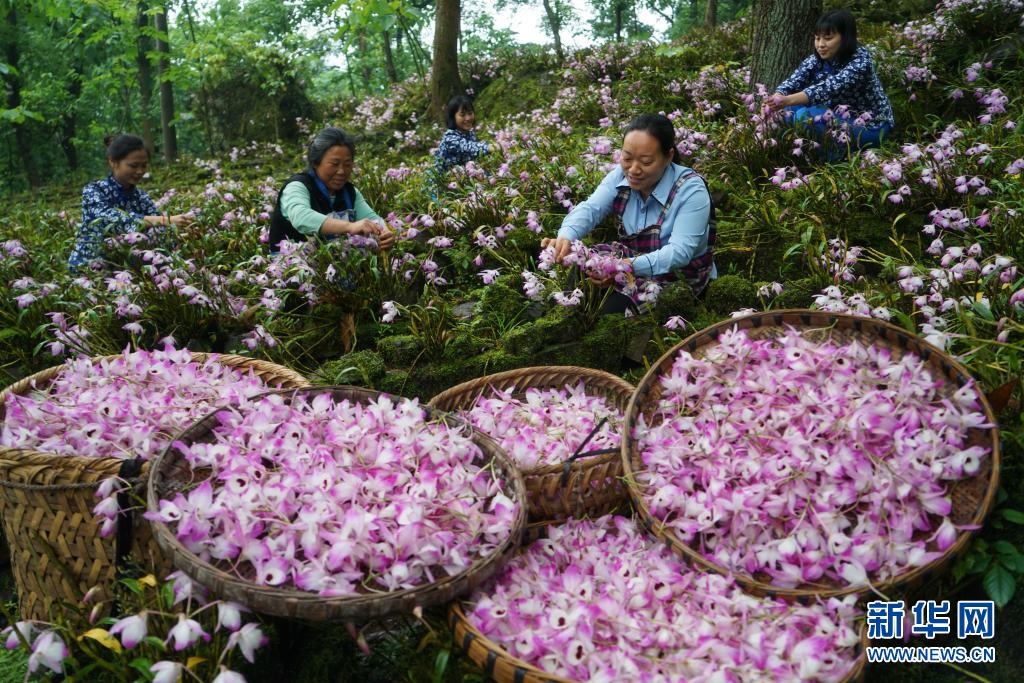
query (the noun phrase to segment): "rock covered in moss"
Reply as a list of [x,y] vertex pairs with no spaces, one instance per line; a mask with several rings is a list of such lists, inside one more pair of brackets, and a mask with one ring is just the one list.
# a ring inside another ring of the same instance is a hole
[[726,275],[713,280],[708,286],[705,296],[706,304],[712,311],[727,314],[746,308],[759,308],[759,302],[755,285],[750,281],[738,275]]
[[703,310],[703,304],[697,299],[688,283],[684,281],[669,282],[663,287],[651,312],[658,323],[662,324],[673,316],[681,316],[687,320],[691,320]]
[[384,361],[378,353],[370,350],[363,350],[350,353],[321,365],[317,370],[312,379],[315,384],[348,384],[373,388],[378,388],[378,384],[385,374],[386,370]]
[[412,364],[424,350],[424,343],[414,335],[395,335],[377,339],[377,351],[389,367],[406,367]]

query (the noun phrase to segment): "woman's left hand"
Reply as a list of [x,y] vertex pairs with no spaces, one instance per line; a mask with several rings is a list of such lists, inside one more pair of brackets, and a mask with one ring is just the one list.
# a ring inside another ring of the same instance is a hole
[[389,249],[394,243],[396,239],[395,234],[385,227],[380,227],[380,228],[376,235],[376,239],[380,249],[385,250]]

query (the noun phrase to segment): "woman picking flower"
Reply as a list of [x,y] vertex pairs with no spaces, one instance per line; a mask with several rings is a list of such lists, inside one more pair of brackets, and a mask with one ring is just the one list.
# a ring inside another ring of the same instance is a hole
[[[706,183],[694,170],[678,163],[674,127],[668,118],[659,114],[643,114],[634,119],[627,128],[623,140],[619,166],[608,173],[594,193],[566,216],[556,238],[543,239],[542,247],[553,246],[555,260],[561,262],[572,252],[572,242],[586,235],[610,213],[614,213],[618,230],[618,241],[596,247],[621,258],[623,268],[635,276],[662,281],[685,278],[698,295],[717,274],[713,260],[715,233],[714,211]],[[637,289],[628,294],[618,290],[620,283],[603,272],[587,271],[591,281],[600,286],[618,287],[605,301],[603,312],[607,313],[638,309]]]
[[446,109],[446,118],[447,128],[441,140],[435,156],[435,168],[438,178],[454,166],[460,166],[489,152],[489,144],[477,141],[475,131],[475,112],[472,99],[464,94],[452,98],[448,103]]
[[387,249],[393,244],[395,237],[384,225],[384,221],[368,204],[359,191],[349,182],[354,168],[355,144],[353,139],[341,129],[328,127],[317,134],[307,150],[308,169],[289,178],[280,192],[271,221],[269,244],[272,252],[277,252],[283,240],[305,241],[314,235],[329,240],[343,234],[374,236],[381,248]]
[[[819,139],[823,139],[830,121],[841,106],[848,108],[844,116],[850,119],[844,126],[849,148],[854,150],[876,146],[894,130],[894,119],[891,105],[877,76],[871,56],[867,49],[858,45],[855,19],[847,9],[826,12],[816,23],[814,40],[816,53],[806,58],[788,78],[781,83],[766,103],[772,111],[785,110],[787,119],[796,124],[810,124]],[[837,156],[834,151],[829,154],[830,160]]]
[[83,190],[82,206],[83,218],[77,232],[75,244],[68,263],[69,269],[73,271],[102,259],[105,238],[139,231],[151,226],[186,225],[191,221],[187,215],[163,215],[146,192],[136,186],[147,175],[149,154],[142,139],[134,135],[122,134],[116,136],[107,136],[104,140],[110,172],[106,178],[87,184]]

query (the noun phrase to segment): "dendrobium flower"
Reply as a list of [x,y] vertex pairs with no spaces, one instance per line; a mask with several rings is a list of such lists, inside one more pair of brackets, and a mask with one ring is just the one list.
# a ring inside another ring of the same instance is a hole
[[126,649],[132,649],[147,636],[147,616],[145,611],[138,614],[123,618],[113,625],[109,630],[111,635],[116,635],[120,634],[122,646]]
[[858,611],[853,597],[803,606],[746,594],[728,577],[694,571],[662,545],[648,539],[630,519],[610,515],[593,520],[572,520],[548,529],[548,537],[534,542],[509,561],[499,574],[467,600],[466,618],[479,630],[511,653],[550,674],[581,681],[790,680],[815,677],[819,680],[841,680],[856,660]]
[[940,391],[942,384],[919,358],[909,353],[895,359],[887,349],[851,344],[813,343],[791,330],[778,339],[749,340],[744,330],[727,331],[699,358],[683,350],[660,380],[663,391],[655,411],[640,418],[634,431],[646,469],[637,475],[650,511],[681,539],[713,562],[737,572],[766,577],[782,588],[822,582],[855,585],[887,580],[914,566],[926,564],[954,542],[958,532],[949,519],[951,509],[948,482],[977,474],[989,451],[968,444],[968,429],[988,427],[975,387],[965,384],[950,401]]
[[[501,545],[508,538],[518,507],[503,496],[480,451],[462,426],[448,426],[444,421],[430,420],[416,401],[382,396],[364,405],[335,400],[329,395],[284,397],[274,393],[240,407],[221,410],[209,442],[173,444],[194,467],[212,469],[210,478],[167,501],[145,516],[169,524],[187,548],[205,559],[219,560],[259,584],[296,587],[326,595],[344,595],[367,590],[399,590],[463,571]],[[181,576],[174,585],[182,584],[182,593],[191,586]],[[254,638],[250,628],[241,638]]]
[[193,645],[198,639],[202,638],[208,642],[211,638],[209,634],[204,631],[199,623],[193,619],[189,618],[184,614],[178,614],[178,623],[171,629],[165,642],[174,641],[174,649],[179,652]]
[[41,633],[36,639],[32,646],[32,651],[28,661],[28,671],[34,673],[39,669],[40,665],[44,666],[54,672],[59,674],[63,673],[63,662],[69,655],[69,651],[63,640],[53,631],[48,630]]

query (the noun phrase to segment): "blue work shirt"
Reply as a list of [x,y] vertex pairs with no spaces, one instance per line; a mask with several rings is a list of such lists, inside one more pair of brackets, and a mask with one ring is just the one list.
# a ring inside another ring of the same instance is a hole
[[[667,274],[687,264],[693,258],[706,253],[708,245],[708,224],[711,206],[710,197],[701,177],[694,175],[678,191],[661,226],[661,249],[632,258],[634,274],[641,277],[650,277]],[[600,223],[612,210],[614,200],[620,188],[630,186],[620,165],[609,172],[589,198],[574,208],[565,218],[557,234],[558,238],[581,239]],[[692,169],[671,163],[645,202],[638,191],[631,189],[622,218],[626,234],[636,234],[656,222],[678,177]],[[717,271],[713,266],[710,278],[717,278]]]

